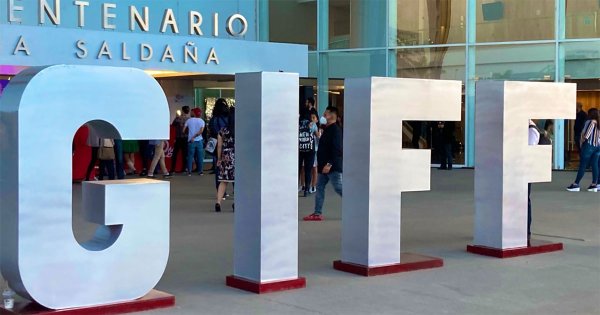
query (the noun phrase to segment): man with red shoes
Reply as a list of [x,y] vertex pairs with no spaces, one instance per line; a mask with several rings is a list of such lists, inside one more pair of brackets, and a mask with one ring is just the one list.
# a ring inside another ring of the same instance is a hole
[[328,120],[319,142],[319,150],[317,151],[318,171],[317,190],[315,200],[315,208],[314,213],[308,216],[304,217],[304,221],[323,221],[322,209],[325,198],[325,188],[328,182],[331,182],[337,194],[342,196],[343,148],[342,144],[343,138],[342,128],[337,124],[338,116],[338,112],[337,108],[331,106],[326,109],[324,116]]

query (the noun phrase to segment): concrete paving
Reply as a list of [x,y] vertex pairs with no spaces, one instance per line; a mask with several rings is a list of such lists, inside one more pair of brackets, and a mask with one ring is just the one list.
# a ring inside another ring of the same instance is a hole
[[[564,242],[565,250],[561,252],[507,259],[490,258],[466,253],[465,247],[472,237],[473,212],[473,170],[436,171],[432,170],[432,191],[403,194],[402,227],[402,250],[440,257],[445,260],[444,268],[367,278],[332,270],[332,261],[340,258],[341,199],[330,190],[325,202],[325,222],[301,222],[299,226],[299,266],[301,276],[307,277],[307,289],[260,295],[256,295],[224,286],[225,276],[232,273],[233,242],[233,218],[230,201],[224,201],[224,213],[214,213],[214,184],[212,175],[172,178],[171,253],[167,271],[156,288],[176,295],[176,308],[147,312],[143,314],[600,314],[600,193],[583,192],[571,193],[564,190],[576,175],[571,172],[554,172],[552,183],[534,184],[532,199],[534,210],[533,232],[536,238]],[[314,198],[299,198],[299,218],[311,212]],[[91,228],[75,216],[76,235],[84,239]],[[592,174],[587,174],[582,184],[588,185]]]

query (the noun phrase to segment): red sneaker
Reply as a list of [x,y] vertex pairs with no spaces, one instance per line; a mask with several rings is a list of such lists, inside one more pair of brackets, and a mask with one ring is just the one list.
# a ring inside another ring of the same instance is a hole
[[323,221],[323,216],[319,214],[314,213],[312,214],[307,216],[302,219],[305,221]]

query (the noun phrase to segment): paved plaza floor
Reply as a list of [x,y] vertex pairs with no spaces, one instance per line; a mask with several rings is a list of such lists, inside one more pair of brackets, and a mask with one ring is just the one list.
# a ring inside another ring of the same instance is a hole
[[[466,253],[465,246],[472,240],[473,208],[473,170],[432,171],[431,192],[403,193],[402,208],[402,250],[440,257],[446,262],[443,268],[367,278],[337,271],[332,268],[332,261],[340,258],[341,234],[341,199],[330,189],[325,203],[325,222],[299,222],[299,273],[307,279],[306,289],[261,295],[252,294],[224,286],[225,276],[233,272],[233,217],[230,200],[223,202],[224,213],[214,213],[214,179],[212,175],[187,177],[179,175],[171,179],[171,251],[168,267],[157,288],[175,295],[178,302],[176,308],[147,312],[143,314],[600,314],[600,193],[583,192],[573,193],[563,190],[575,177],[574,172],[554,172],[552,183],[534,184],[532,197],[535,238],[565,242],[565,251],[553,253],[506,259],[489,258]],[[314,196],[299,199],[299,219],[312,211]],[[74,220],[77,235],[84,238],[89,229],[77,215]],[[588,172],[582,184],[587,187],[591,176]],[[75,185],[75,192],[79,192],[79,185]]]

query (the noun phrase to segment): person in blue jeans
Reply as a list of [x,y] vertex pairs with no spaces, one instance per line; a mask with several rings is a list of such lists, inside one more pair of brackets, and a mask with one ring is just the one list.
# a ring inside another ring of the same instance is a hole
[[581,152],[579,169],[574,183],[573,183],[566,189],[573,192],[580,191],[580,182],[584,175],[588,165],[591,165],[592,169],[592,182],[587,190],[593,192],[597,192],[598,190],[600,166],[600,121],[598,109],[594,108],[588,111],[589,120],[586,123],[581,135],[580,144],[581,142]]
[[337,108],[329,106],[326,110],[324,115],[327,121],[326,125],[319,141],[319,149],[317,152],[318,169],[317,190],[315,200],[315,208],[313,213],[303,218],[306,221],[323,221],[322,210],[325,198],[325,189],[327,184],[331,182],[335,191],[338,195],[342,196],[343,150],[343,143],[342,130],[338,124],[337,126],[338,112]]
[[188,176],[191,176],[192,172],[192,164],[195,160],[198,174],[203,176],[204,148],[202,134],[205,127],[205,122],[201,118],[201,111],[199,108],[195,108],[192,112],[192,117],[185,122],[184,131],[187,131],[188,137],[188,149],[187,162]]

